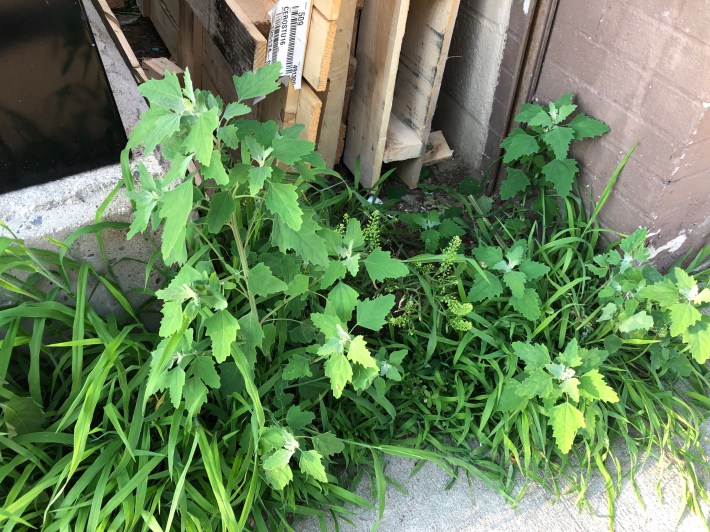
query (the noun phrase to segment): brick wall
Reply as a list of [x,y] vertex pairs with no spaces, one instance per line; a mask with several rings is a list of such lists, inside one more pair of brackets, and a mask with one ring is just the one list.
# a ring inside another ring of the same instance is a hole
[[501,72],[508,33],[511,5],[518,4],[523,5],[524,0],[462,0],[444,77],[434,124],[435,129],[442,129],[450,145],[469,167],[480,169],[489,138],[489,127],[496,103],[496,89],[500,83],[513,84],[512,72]]
[[671,263],[683,252],[698,248],[707,242],[710,234],[710,7],[705,0],[596,0],[561,0],[545,58],[536,95],[542,101],[553,99],[570,90],[574,91],[582,109],[610,125],[611,131],[604,139],[585,143],[575,152],[582,162],[584,185],[591,194],[598,196],[620,159],[637,142],[638,146],[604,211],[604,222],[616,229],[629,232],[642,225],[649,227],[658,262],[663,266]]

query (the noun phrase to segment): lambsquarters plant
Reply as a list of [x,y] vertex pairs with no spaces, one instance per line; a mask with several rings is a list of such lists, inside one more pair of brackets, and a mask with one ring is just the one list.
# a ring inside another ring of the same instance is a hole
[[[18,238],[0,238],[0,301],[11,301],[0,310],[0,396],[4,434],[0,434],[0,523],[54,530],[289,530],[299,517],[347,516],[346,504],[371,505],[352,491],[365,465],[373,472],[373,494],[381,517],[387,481],[381,453],[428,460],[478,476],[512,501],[515,471],[558,490],[559,479],[571,479],[582,500],[593,470],[605,476],[612,516],[623,473],[613,443],[623,443],[634,472],[642,450],[668,454],[688,481],[687,502],[699,511],[699,499],[708,498],[698,477],[707,467],[698,429],[708,413],[706,361],[710,355],[707,273],[702,256],[664,276],[649,264],[643,229],[600,251],[598,212],[622,169],[622,163],[590,217],[560,171],[570,166],[569,143],[604,133],[605,125],[576,112],[570,95],[547,107],[527,106],[518,121],[527,124],[504,143],[507,167],[527,174],[505,188],[505,197],[525,193],[523,201],[497,204],[490,198],[449,190],[455,207],[408,217],[369,202],[324,166],[312,143],[299,139],[300,127],[284,129],[251,119],[250,100],[277,90],[280,68],[275,65],[234,79],[240,100],[226,105],[210,93],[193,88],[187,71],[182,86],[173,74],[140,87],[151,104],[128,143],[150,154],[159,144],[170,167],[164,175],[152,175],[139,163],[137,185],[123,156],[125,184],[136,211],[133,223],[101,222],[70,237],[57,253],[28,249]],[[146,278],[157,272],[165,279],[155,293],[161,312],[159,331],[152,334],[141,322],[143,308],[133,308],[113,277],[71,258],[70,244],[78,238],[102,231],[127,228],[129,238],[148,230],[161,232],[160,249],[147,265]],[[86,301],[101,286],[124,315],[102,317]],[[425,232],[407,234],[399,219]]]

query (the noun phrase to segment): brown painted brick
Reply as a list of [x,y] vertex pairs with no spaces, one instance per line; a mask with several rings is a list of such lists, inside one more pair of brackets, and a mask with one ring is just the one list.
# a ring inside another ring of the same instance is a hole
[[559,5],[556,16],[556,24],[566,24],[578,30],[588,36],[594,37],[596,35],[607,8],[605,1],[590,1],[562,0]]
[[703,108],[698,100],[693,100],[678,91],[672,86],[659,79],[653,79],[641,104],[640,111],[644,119],[662,129],[670,136],[680,142],[687,142],[690,138],[692,132],[697,126],[703,113]]
[[676,165],[671,174],[670,181],[677,182],[692,176],[696,176],[703,173],[708,177],[708,194],[710,194],[710,138],[706,140],[694,143],[686,147],[675,163]]
[[706,0],[686,0],[680,12],[677,22],[679,29],[705,43],[710,45],[710,9]]

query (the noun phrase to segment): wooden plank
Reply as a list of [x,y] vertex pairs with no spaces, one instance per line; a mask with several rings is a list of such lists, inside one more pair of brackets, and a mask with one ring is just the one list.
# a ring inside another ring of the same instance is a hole
[[149,79],[161,79],[165,77],[165,71],[177,74],[183,74],[184,70],[175,63],[164,57],[160,57],[158,58],[145,58],[142,62],[142,67]]
[[142,15],[147,18],[150,18],[150,14],[151,0],[137,0],[137,5]]
[[[428,139],[440,89],[460,0],[411,0],[410,12],[400,58],[392,112],[418,135],[420,139]],[[398,165],[398,173],[405,183],[412,188],[416,186],[422,167],[423,159],[419,157]]]
[[225,102],[233,102],[237,100],[237,94],[232,79],[233,73],[231,68],[226,59],[211,38],[203,38],[202,72],[202,82],[203,88],[211,90],[220,95]]
[[318,146],[318,150],[330,168],[334,165],[337,158],[346,92],[349,83],[354,83],[354,72],[351,78],[353,63],[351,56],[352,44],[352,28],[355,18],[357,0],[338,0],[339,14],[329,77],[329,81],[322,115]]
[[335,41],[338,29],[338,22],[326,19],[320,11],[314,8],[312,11],[308,33],[308,42],[305,55],[303,72],[303,76],[317,92],[326,90],[333,56]]
[[406,24],[409,7],[409,0],[367,1],[362,10],[356,55],[358,70],[352,94],[348,116],[348,128],[344,156],[344,162],[351,171],[355,170],[357,158],[360,158],[360,182],[366,187],[371,187],[380,177],[399,60]]
[[248,71],[252,71],[265,64],[267,43],[266,39],[246,14],[237,0],[187,0],[187,2],[218,49],[223,55],[229,68],[233,75],[239,75]]
[[[164,0],[154,0],[151,6],[151,20],[156,30],[165,44],[171,55],[177,56],[178,52],[178,32],[179,10],[173,3],[169,3]],[[178,18],[173,18],[172,9],[178,12]]]
[[271,24],[271,19],[268,14],[271,9],[275,6],[277,0],[237,0],[237,2],[247,17],[265,37],[268,37]]
[[304,124],[305,128],[301,137],[312,142],[318,141],[318,132],[323,105],[323,103],[316,93],[308,84],[304,83],[299,91],[298,106],[296,114],[296,123]]
[[133,71],[136,81],[140,83],[148,79],[125,36],[118,21],[105,0],[96,0],[98,7],[99,14],[104,17],[108,28],[113,34],[124,55],[128,62],[130,67]]
[[387,136],[383,159],[384,163],[396,162],[419,157],[424,152],[424,144],[420,138],[409,126],[405,124],[393,114],[391,114],[387,132]]
[[178,42],[178,50],[177,59],[179,64],[183,67],[189,69],[192,81],[194,85],[200,87],[202,83],[203,28],[201,24],[185,0],[181,0]]
[[423,158],[423,166],[427,166],[439,163],[452,158],[453,156],[453,151],[449,146],[444,136],[442,131],[435,131],[430,134],[429,138]]
[[314,8],[318,10],[326,19],[331,20],[339,20],[340,12],[342,8],[342,0],[314,0],[313,3]]

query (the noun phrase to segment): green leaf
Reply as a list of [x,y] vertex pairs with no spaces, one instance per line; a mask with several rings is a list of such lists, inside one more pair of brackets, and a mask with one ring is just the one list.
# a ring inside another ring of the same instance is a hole
[[373,282],[380,282],[386,279],[395,279],[405,277],[409,272],[409,268],[400,260],[391,257],[391,253],[378,248],[373,250],[364,262],[368,274]]
[[327,297],[326,313],[333,313],[339,318],[342,323],[348,323],[351,319],[358,302],[358,293],[353,288],[341,282],[337,286],[331,290]]
[[517,380],[511,379],[506,379],[497,407],[498,411],[505,412],[513,412],[522,410],[528,405],[528,399],[523,396],[518,394],[520,384]]
[[273,151],[272,155],[278,160],[283,162],[289,165],[293,165],[300,161],[302,157],[314,151],[315,147],[315,143],[306,140],[295,138],[283,137],[274,138],[272,145]]
[[251,111],[250,107],[242,103],[232,102],[227,105],[223,114],[223,120],[227,121],[231,119],[236,117],[248,115]]
[[538,294],[533,288],[526,288],[522,297],[511,297],[510,302],[513,308],[527,319],[531,321],[535,321],[539,319],[542,313],[541,306],[542,304]]
[[45,414],[41,407],[28,397],[14,397],[16,398],[6,400],[1,404],[3,412],[5,425],[10,438],[23,435],[42,431],[44,424]]
[[282,449],[286,443],[286,430],[280,427],[267,427],[262,432],[259,440],[259,444],[265,455],[275,450]]
[[133,148],[142,144],[145,148],[145,154],[147,155],[153,152],[157,145],[162,143],[180,129],[180,122],[181,116],[164,109],[152,108],[142,114],[140,120],[136,125],[130,136],[127,148]]
[[502,200],[508,200],[516,196],[517,194],[526,192],[531,183],[530,179],[526,173],[518,169],[510,168],[506,168],[507,177],[503,182],[500,188],[500,196]]
[[311,412],[305,412],[298,406],[291,406],[288,411],[286,417],[286,424],[294,431],[300,431],[313,422],[316,416]]
[[255,196],[262,190],[267,179],[271,178],[273,171],[273,167],[269,166],[264,166],[260,167],[253,167],[248,170],[249,186],[249,191],[252,196]]
[[339,327],[343,328],[340,320],[337,316],[333,315],[318,313],[313,313],[309,316],[311,320],[318,329],[328,338],[338,337]]
[[610,403],[617,403],[619,398],[615,391],[607,384],[602,374],[597,369],[593,369],[580,377],[580,391],[585,398],[604,401]]
[[150,80],[146,81],[139,86],[140,93],[153,104],[182,113],[185,109],[183,95],[179,80],[176,74],[166,70],[165,76],[161,79]]
[[310,367],[309,359],[301,355],[294,355],[289,360],[282,372],[282,380],[291,381],[306,377],[309,377],[313,375]]
[[163,338],[169,337],[181,329],[183,319],[182,304],[178,301],[168,301],[163,304],[162,312],[163,316],[159,331],[159,335]]
[[486,268],[490,268],[503,260],[503,253],[501,249],[497,247],[485,246],[473,248],[473,255],[478,260],[482,267]]
[[165,194],[161,202],[160,216],[165,219],[161,248],[165,264],[170,265],[177,263],[184,264],[187,260],[187,255],[185,241],[187,224],[193,205],[193,183],[188,180]]
[[503,293],[504,289],[502,284],[496,275],[490,272],[484,271],[482,276],[480,273],[476,274],[475,280],[468,295],[467,300],[471,302],[480,302],[498,297]]
[[645,286],[638,292],[639,297],[653,301],[658,301],[659,304],[664,307],[669,307],[677,303],[680,295],[677,288],[670,279],[664,279],[661,282]]
[[568,379],[563,380],[560,384],[560,390],[568,396],[573,402],[578,402],[580,398],[580,394],[579,387],[580,381],[576,378],[573,377]]
[[327,432],[313,437],[313,445],[320,455],[327,459],[334,455],[342,453],[345,447],[344,443],[341,440],[331,433]]
[[353,218],[349,220],[347,226],[345,234],[343,237],[343,245],[355,249],[361,248],[364,244],[364,235],[359,220]]
[[525,296],[525,288],[526,276],[524,273],[517,271],[509,271],[503,274],[503,279],[504,283],[509,287],[514,297],[521,298]]
[[516,161],[525,156],[533,155],[539,151],[540,147],[536,139],[520,128],[516,128],[502,142],[501,147],[505,149],[505,155],[502,161],[506,164]]
[[644,311],[641,311],[622,321],[619,325],[619,331],[623,333],[630,333],[636,331],[647,331],[654,326],[654,319]]
[[700,323],[697,323],[688,329],[683,335],[683,340],[687,343],[689,351],[698,363],[703,364],[710,359],[710,325],[704,321]]
[[192,127],[184,143],[185,148],[191,153],[195,153],[195,158],[201,163],[207,167],[211,164],[214,142],[214,133],[219,124],[219,109],[213,108],[198,115],[195,123]]
[[558,356],[558,361],[562,364],[569,368],[573,368],[577,367],[582,363],[582,359],[580,356],[580,351],[578,342],[576,338],[573,338],[567,345],[563,353]]
[[517,386],[516,394],[520,397],[531,399],[535,397],[545,398],[551,394],[553,390],[553,384],[552,377],[546,372],[540,369],[536,369],[530,373],[529,376]]
[[331,387],[335,398],[341,397],[343,391],[348,382],[352,381],[353,373],[352,368],[344,354],[336,353],[330,356],[326,361],[324,366],[325,370],[325,374],[329,379],[331,383]]
[[294,231],[299,231],[303,223],[303,212],[298,201],[297,187],[289,183],[271,183],[269,189],[265,204],[268,210],[273,214],[278,216],[288,227]]
[[272,235],[272,241],[284,254],[289,250],[294,250],[297,255],[306,263],[310,263],[318,266],[326,267],[335,262],[329,260],[328,254],[325,242],[317,233],[321,228],[313,219],[313,213],[309,212],[303,215],[303,224],[299,231],[294,231],[283,222],[280,217],[276,218]]
[[577,109],[577,105],[570,103],[566,103],[558,106],[557,105],[558,109],[556,123],[562,123],[566,119]]
[[690,327],[702,319],[702,315],[691,303],[676,303],[669,308],[671,321],[670,332],[671,336],[677,336],[682,334]]
[[236,211],[236,203],[229,192],[217,192],[210,201],[209,211],[207,217],[208,231],[212,234],[218,233]]
[[299,468],[304,474],[308,475],[321,482],[328,482],[328,481],[325,469],[322,463],[322,457],[316,450],[308,450],[310,451],[301,452],[299,462]]
[[610,302],[602,308],[602,313],[598,320],[600,322],[613,320],[616,315],[618,311],[618,306],[614,303]]
[[549,113],[545,109],[541,109],[534,117],[533,116],[527,124],[532,127],[536,127],[551,128],[553,125],[553,121]]
[[553,185],[558,194],[562,197],[567,197],[572,190],[576,174],[578,173],[578,166],[576,160],[572,159],[554,159],[541,169],[547,182]]
[[219,389],[221,385],[220,377],[215,368],[215,360],[206,356],[197,356],[190,366],[193,376],[202,380],[203,383],[210,388]]
[[188,379],[183,389],[183,394],[185,401],[185,407],[187,411],[187,415],[189,419],[195,417],[200,411],[202,407],[207,401],[208,388],[198,379]]
[[609,131],[609,127],[604,123],[581,113],[576,116],[573,119],[568,125],[574,132],[574,136],[575,140],[581,140],[601,136]]
[[363,336],[358,336],[353,338],[348,349],[347,357],[351,362],[356,363],[365,368],[379,369],[376,361],[372,356],[368,348],[365,340]]
[[160,387],[161,390],[165,388],[169,390],[170,399],[174,408],[178,408],[182,400],[184,386],[186,379],[186,373],[179,365],[168,372],[164,380],[164,386]]
[[557,126],[542,136],[543,141],[548,145],[555,155],[555,159],[563,160],[567,159],[570,145],[575,135],[573,128]]
[[570,451],[576,435],[580,429],[586,427],[584,417],[580,411],[574,406],[568,402],[564,402],[554,407],[550,411],[550,424],[553,429],[553,435],[560,450],[564,455]]
[[517,122],[523,123],[527,123],[531,120],[535,118],[541,111],[547,114],[543,107],[537,104],[524,103],[520,106],[520,110],[514,119]]
[[212,179],[219,185],[226,186],[229,182],[229,177],[223,165],[221,158],[221,152],[218,150],[213,150],[210,160],[209,166],[202,166],[201,170],[202,176],[206,179]]
[[512,345],[514,352],[518,358],[524,361],[526,370],[530,372],[537,369],[543,369],[545,365],[551,363],[551,359],[547,347],[543,344],[530,344],[519,342],[514,342]]
[[376,332],[380,330],[386,323],[386,318],[390,313],[395,304],[395,296],[391,294],[378,297],[372,300],[368,299],[359,302],[357,306],[357,324],[362,327],[369,329]]
[[528,260],[529,259],[523,259],[519,267],[520,271],[524,273],[528,281],[532,281],[545,276],[551,270],[548,266],[544,264]]
[[[380,374],[380,370],[373,368],[367,368],[357,365],[353,367],[353,376],[352,381],[353,387],[356,392],[361,392],[369,388],[378,377]],[[389,414],[393,415],[389,408],[380,401],[377,402],[387,409]]]
[[234,76],[233,81],[240,102],[251,99],[267,95],[278,90],[281,86],[278,81],[281,76],[281,64],[277,62],[272,64],[264,66],[255,72],[247,72],[240,76]]
[[283,292],[288,289],[288,285],[284,282],[273,275],[271,269],[263,263],[259,263],[249,270],[249,277],[248,284],[250,292],[257,296],[268,296],[272,294]]
[[214,356],[218,363],[224,362],[228,357],[230,353],[231,344],[236,341],[237,333],[240,329],[240,325],[238,321],[230,312],[225,309],[217,312],[210,317],[205,321],[206,333],[212,340],[212,347]]

